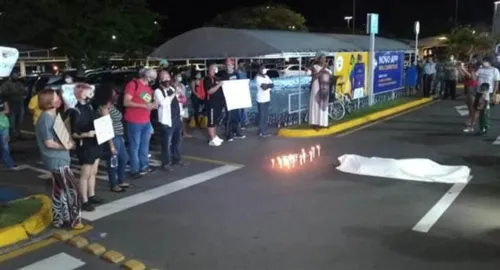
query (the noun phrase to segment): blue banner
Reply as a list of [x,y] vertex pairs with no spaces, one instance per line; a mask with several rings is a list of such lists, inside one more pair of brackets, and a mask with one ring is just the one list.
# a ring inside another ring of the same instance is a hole
[[375,60],[374,87],[374,94],[395,90],[403,87],[404,63],[404,52],[375,52]]

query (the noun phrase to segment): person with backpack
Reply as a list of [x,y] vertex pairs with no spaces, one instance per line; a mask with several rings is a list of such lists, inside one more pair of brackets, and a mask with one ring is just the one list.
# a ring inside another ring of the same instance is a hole
[[217,68],[215,64],[213,64],[208,67],[208,76],[205,77],[200,85],[204,85],[198,89],[198,94],[204,96],[205,96],[205,100],[208,111],[208,121],[207,126],[209,138],[209,145],[217,147],[222,144],[223,140],[217,136],[216,130],[216,126],[220,119],[223,110],[225,105],[225,100],[224,95],[222,89],[222,82],[216,76],[217,72]]
[[139,71],[139,78],[131,81],[125,86],[124,101],[123,99],[125,110],[124,117],[127,127],[127,133],[129,144],[130,172],[132,177],[137,178],[154,171],[149,166],[148,158],[151,133],[151,111],[157,108],[157,104],[153,99],[153,91],[150,85],[154,83],[157,77],[157,72],[153,69],[144,68]]
[[163,169],[169,172],[173,171],[172,165],[183,166],[188,164],[182,161],[180,151],[180,146],[182,138],[182,106],[179,100],[179,97],[181,90],[175,87],[175,81],[173,81],[169,72],[167,71],[161,71],[159,75],[160,83],[159,87],[155,90],[154,95],[155,100],[158,102],[158,120],[162,127],[161,153],[162,165]]

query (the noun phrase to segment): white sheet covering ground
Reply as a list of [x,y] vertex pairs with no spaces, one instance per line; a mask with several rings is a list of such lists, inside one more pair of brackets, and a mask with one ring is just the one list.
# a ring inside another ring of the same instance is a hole
[[371,176],[406,180],[430,182],[449,183],[467,183],[470,173],[470,168],[466,166],[444,166],[427,159],[394,159],[374,157],[365,157],[357,155],[347,154],[338,158],[340,164],[337,168],[337,170],[348,173]]

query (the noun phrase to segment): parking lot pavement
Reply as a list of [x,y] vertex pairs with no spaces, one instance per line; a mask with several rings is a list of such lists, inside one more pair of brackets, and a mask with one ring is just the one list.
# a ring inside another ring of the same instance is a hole
[[[500,205],[500,184],[498,180],[498,150],[493,143],[500,134],[500,109],[495,108],[492,113],[493,127],[489,134],[481,137],[464,134],[462,130],[465,119],[455,108],[461,101],[441,101],[430,106],[348,134],[321,138],[299,140],[276,138],[261,140],[251,137],[245,140],[228,143],[219,148],[210,148],[200,140],[184,141],[186,153],[210,159],[233,162],[238,164],[216,164],[180,175],[171,182],[162,183],[159,176],[151,181],[160,183],[144,190],[110,202],[103,207],[102,215],[92,218],[95,229],[107,233],[107,237],[101,240],[105,246],[119,250],[128,256],[140,258],[160,269],[192,270],[201,269],[298,269],[344,269],[416,269],[443,270],[498,269],[500,248],[498,238],[499,219],[495,211]],[[472,180],[458,191],[455,185],[409,181],[346,174],[335,170],[333,165],[337,157],[344,154],[352,154],[392,158],[427,158],[444,165],[466,165],[471,168]],[[322,156],[315,163],[288,173],[268,169],[268,158],[278,154],[294,152],[311,145],[321,145]],[[426,230],[414,230],[420,223]]]

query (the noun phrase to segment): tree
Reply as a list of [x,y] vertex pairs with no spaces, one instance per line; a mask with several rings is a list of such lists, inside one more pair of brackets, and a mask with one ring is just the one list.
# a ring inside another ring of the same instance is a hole
[[301,14],[294,11],[283,5],[268,4],[270,5],[265,5],[241,8],[217,15],[210,24],[215,26],[231,28],[252,29],[269,29],[280,30],[303,31],[307,31],[307,28],[305,24],[306,20]]
[[29,43],[47,48],[56,47],[73,60],[94,60],[98,58],[107,57],[108,52],[119,52],[127,55],[137,53],[158,31],[158,26],[154,23],[158,18],[157,14],[147,9],[146,0],[36,0],[17,0],[15,1],[5,1],[3,27],[0,35],[11,42],[20,43]]
[[490,53],[494,51],[495,44],[499,41],[499,38],[487,32],[481,32],[474,29],[470,27],[462,27],[454,29],[447,37],[445,44],[447,47],[448,52],[458,56],[459,57],[470,57],[474,54],[478,54],[483,55]]

